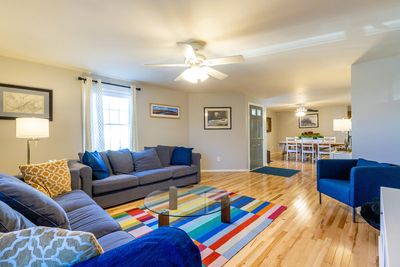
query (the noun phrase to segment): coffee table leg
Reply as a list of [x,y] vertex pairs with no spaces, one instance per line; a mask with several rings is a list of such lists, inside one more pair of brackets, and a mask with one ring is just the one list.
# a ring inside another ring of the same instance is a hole
[[176,210],[178,207],[177,192],[177,188],[174,186],[170,187],[169,188],[169,209],[172,210]]
[[221,210],[221,221],[225,223],[231,223],[230,208],[230,199],[228,195],[222,197],[221,202],[221,206],[223,207]]
[[161,213],[158,216],[158,227],[165,226],[169,226],[169,212],[167,211],[165,211]]

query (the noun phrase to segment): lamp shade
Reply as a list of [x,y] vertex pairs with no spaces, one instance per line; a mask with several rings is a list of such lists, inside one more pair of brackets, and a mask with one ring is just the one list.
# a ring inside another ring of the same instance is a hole
[[16,137],[19,138],[25,138],[29,139],[40,138],[45,138],[49,137],[49,121],[48,119],[36,118],[17,118],[16,121]]
[[335,131],[346,132],[351,131],[352,127],[351,123],[351,119],[334,119],[333,122],[333,130]]

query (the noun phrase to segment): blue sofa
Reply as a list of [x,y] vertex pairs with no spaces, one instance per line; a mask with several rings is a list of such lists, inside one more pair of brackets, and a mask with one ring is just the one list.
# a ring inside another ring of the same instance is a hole
[[380,187],[385,187],[400,188],[400,166],[361,159],[342,160],[340,159],[326,159],[317,161],[317,189],[319,193],[320,205],[322,201],[321,193],[327,195],[335,199],[352,207],[353,211],[353,222],[355,222],[355,208],[356,208],[371,200],[380,198]]

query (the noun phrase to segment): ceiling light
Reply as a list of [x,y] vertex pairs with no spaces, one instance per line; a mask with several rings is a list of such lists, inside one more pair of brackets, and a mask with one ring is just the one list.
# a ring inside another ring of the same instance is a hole
[[303,106],[301,106],[297,108],[295,112],[295,114],[297,117],[301,117],[306,115],[307,109]]
[[194,83],[203,82],[209,78],[209,77],[205,69],[201,67],[194,66],[185,70],[182,74],[183,78],[187,81],[191,83]]

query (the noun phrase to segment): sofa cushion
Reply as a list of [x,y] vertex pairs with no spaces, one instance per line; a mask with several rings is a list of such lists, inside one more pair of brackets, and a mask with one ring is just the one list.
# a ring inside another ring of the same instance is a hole
[[91,233],[75,232],[57,228],[43,227],[36,227],[4,234],[0,236],[0,266],[72,266],[80,262],[86,261],[103,253],[103,250],[96,239]]
[[192,174],[196,174],[198,170],[197,166],[193,165],[189,166],[181,165],[176,165],[174,166],[170,166],[165,168],[168,169],[172,171],[172,176],[173,178],[177,178],[190,175]]
[[75,231],[79,231],[90,232],[94,234],[98,238],[113,232],[121,230],[119,224],[108,215],[108,213],[99,206],[94,203],[66,212],[70,222],[71,229]]
[[193,148],[177,147],[173,150],[173,152],[171,158],[171,165],[185,165],[190,166],[192,163],[192,152]]
[[376,161],[367,160],[360,158],[357,162],[357,167],[389,167],[393,165],[386,163],[380,163]]
[[95,195],[114,191],[118,190],[131,188],[139,185],[139,180],[137,176],[126,174],[120,174],[118,175],[114,175],[107,178],[106,179],[98,180],[93,181],[93,194]]
[[162,165],[158,157],[156,150],[153,147],[152,149],[144,150],[145,151],[134,152],[133,154],[135,169],[136,172],[140,172],[148,170],[157,169],[162,168]]
[[171,156],[172,153],[171,148],[170,146],[159,145],[156,147],[144,147],[145,150],[155,148],[160,161],[163,167],[165,167],[170,166]]
[[111,166],[113,170],[113,173],[118,174],[126,174],[130,173],[134,171],[134,167],[133,158],[131,153],[129,149],[121,149],[123,150],[113,151],[111,150],[107,151],[107,153]]
[[6,204],[4,202],[0,201],[0,232],[5,233],[14,231],[18,231],[24,229],[32,227],[33,227],[37,226],[31,222],[25,217],[17,211],[13,209]]
[[125,244],[135,239],[132,235],[124,231],[117,231],[112,233],[111,233],[104,236],[98,239],[98,241],[101,246],[105,252]]
[[156,169],[139,172],[136,172],[133,174],[139,178],[139,184],[141,185],[155,183],[161,181],[167,180],[172,178],[172,171],[166,168],[159,168],[161,169]]
[[83,191],[81,190],[74,190],[72,191],[67,193],[59,196],[53,199],[67,212],[69,212],[77,209],[81,207],[96,204],[96,202]]
[[14,177],[0,173],[0,200],[4,202],[9,206],[23,215],[33,223],[39,226],[57,227],[67,229],[70,227],[67,215],[60,205],[55,201],[41,192],[28,185]]
[[52,198],[67,192],[71,191],[71,177],[70,172],[68,166],[67,160],[57,160],[45,163],[24,165],[18,166],[22,174],[24,181],[31,186]]
[[93,176],[96,179],[103,179],[111,175],[106,165],[101,156],[97,151],[91,152],[85,151],[84,155],[82,157],[82,163],[90,167],[91,167]]
[[319,183],[318,187],[320,192],[330,196],[344,203],[349,204],[350,202],[350,182],[349,180],[329,179],[319,179],[318,182]]

